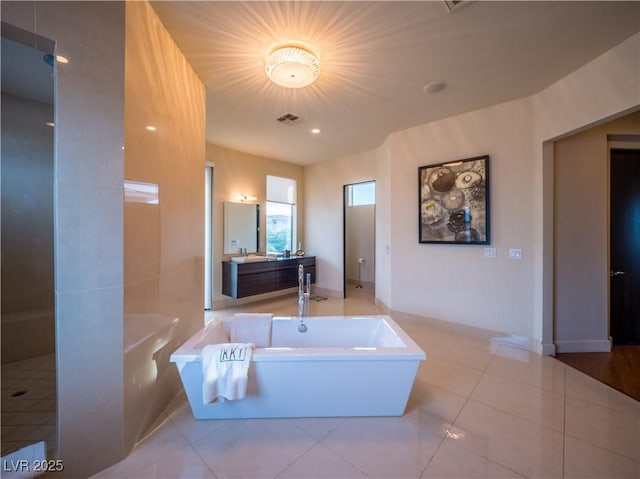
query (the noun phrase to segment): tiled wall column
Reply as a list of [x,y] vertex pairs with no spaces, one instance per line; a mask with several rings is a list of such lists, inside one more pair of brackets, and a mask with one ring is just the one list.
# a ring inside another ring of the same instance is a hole
[[59,451],[66,470],[56,477],[86,477],[121,459],[124,454],[123,427],[123,267],[124,75],[125,5],[121,2],[2,2],[2,20],[55,41],[57,52],[70,60],[67,64],[57,63],[55,81],[54,236]]

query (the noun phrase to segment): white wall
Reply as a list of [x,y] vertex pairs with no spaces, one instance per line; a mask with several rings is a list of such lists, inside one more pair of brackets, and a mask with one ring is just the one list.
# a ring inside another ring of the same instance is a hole
[[[308,253],[317,256],[316,263],[317,280],[316,286],[337,295],[343,295],[343,187],[348,184],[376,180],[376,200],[378,204],[380,190],[385,191],[388,178],[384,173],[384,161],[380,160],[375,150],[357,154],[348,157],[309,166],[304,169],[305,189],[305,214],[306,222],[305,235]],[[386,231],[382,232],[376,220],[376,244],[386,243]],[[381,215],[386,215],[387,210],[384,204],[376,210],[379,219]],[[376,289],[378,284],[379,267],[376,271]],[[388,296],[382,292],[379,297],[382,301]],[[386,271],[387,264],[383,262],[382,271]],[[377,257],[375,265],[380,265]]]
[[[526,99],[503,104],[395,133],[388,139],[393,163],[391,210],[393,259],[391,272],[392,294],[391,309],[527,336],[532,319],[532,303],[531,286],[533,278],[532,236],[533,226],[531,219],[533,215],[532,158],[529,136],[532,129],[531,103]],[[419,166],[467,158],[489,154],[489,179],[491,246],[497,248],[497,259],[484,258],[484,246],[418,244],[418,200],[417,175]],[[508,260],[507,253],[508,248],[523,248],[523,261]]]
[[[376,296],[392,309],[500,331],[533,339],[539,344],[548,342],[549,266],[548,235],[552,228],[553,213],[544,197],[549,191],[549,170],[543,167],[543,142],[637,107],[640,103],[639,34],[628,40],[536,95],[394,133],[377,149],[305,168],[308,213],[307,234],[324,267],[320,280],[327,288],[338,284],[342,276],[341,243],[336,237],[341,230],[341,185],[371,179],[377,180],[376,242],[377,246]],[[497,259],[484,259],[482,246],[418,244],[418,209],[417,170],[418,166],[476,156],[490,154],[490,196],[491,246],[497,248]],[[508,248],[523,248],[523,261],[507,260]]]
[[[339,183],[350,183],[364,180],[361,169],[376,180],[376,297],[392,309],[524,335],[531,320],[531,294],[520,285],[532,282],[531,233],[532,198],[531,173],[532,154],[528,134],[532,127],[530,102],[524,100],[497,106],[392,134],[381,148],[326,164],[319,164],[308,168],[308,176],[314,180],[307,183],[309,207],[319,209],[309,215],[323,215],[319,226],[309,220],[309,228],[318,228],[310,235],[326,257],[341,254],[339,241],[331,240],[323,230],[332,231],[341,218]],[[485,260],[481,246],[418,244],[418,166],[465,158],[482,154],[491,154],[491,201],[492,245],[498,248],[498,259]],[[520,263],[506,260],[507,247],[524,248],[524,259]],[[342,272],[339,262],[330,259],[335,282]],[[343,171],[342,177],[335,178],[336,171]]]

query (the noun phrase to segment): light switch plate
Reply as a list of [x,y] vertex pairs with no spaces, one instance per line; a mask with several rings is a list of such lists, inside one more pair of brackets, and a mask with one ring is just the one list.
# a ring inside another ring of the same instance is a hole
[[488,248],[484,248],[484,257],[487,258],[496,258],[497,254],[496,248],[486,247]]
[[522,260],[522,249],[509,249],[508,257],[512,260]]

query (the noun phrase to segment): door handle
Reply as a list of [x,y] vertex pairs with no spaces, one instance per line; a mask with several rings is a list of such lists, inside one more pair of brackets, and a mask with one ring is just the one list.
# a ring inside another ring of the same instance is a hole
[[627,273],[623,271],[615,271],[611,270],[610,272],[610,276],[612,277],[615,276],[624,275]]

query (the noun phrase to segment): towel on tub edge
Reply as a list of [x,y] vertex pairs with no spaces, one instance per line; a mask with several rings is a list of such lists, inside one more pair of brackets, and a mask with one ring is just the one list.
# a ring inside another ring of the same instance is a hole
[[202,349],[203,391],[203,405],[216,401],[232,400],[241,399],[246,395],[248,376],[248,371],[251,360],[254,344],[250,343],[223,343],[219,344],[207,345]]
[[235,313],[231,319],[230,330],[230,342],[235,343],[253,343],[257,347],[269,347],[271,344],[271,334],[273,314],[267,313]]

